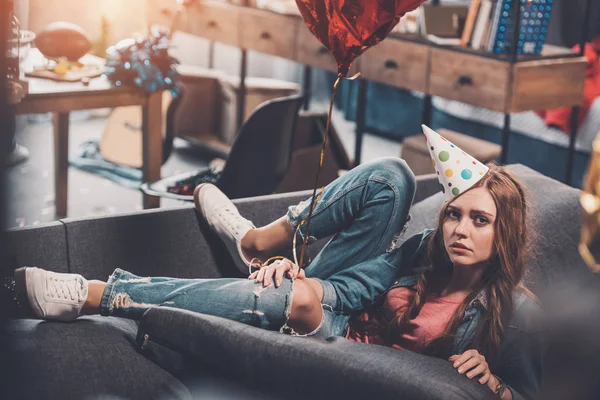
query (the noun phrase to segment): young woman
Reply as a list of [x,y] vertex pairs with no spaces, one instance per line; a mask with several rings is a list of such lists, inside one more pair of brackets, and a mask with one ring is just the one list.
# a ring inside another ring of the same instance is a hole
[[[141,278],[118,269],[105,282],[85,280],[81,275],[55,273],[36,268],[21,268],[15,272],[16,292],[36,317],[71,321],[81,314],[99,314],[137,319],[150,307],[169,306],[219,316],[292,335],[344,336],[350,340],[378,344],[448,359],[458,372],[487,386],[501,398],[534,397],[538,391],[541,352],[528,316],[536,308],[531,295],[522,285],[528,235],[526,222],[527,206],[523,188],[507,169],[492,166],[473,186],[443,205],[436,228],[414,235],[398,247],[394,247],[408,219],[415,188],[414,176],[403,160],[390,158],[357,167],[327,186],[314,212],[310,227],[310,240],[334,236],[304,270],[288,260],[279,260],[250,274],[249,278],[199,279]],[[289,208],[287,215],[259,229],[242,217],[228,198],[213,185],[203,184],[195,190],[196,207],[208,224],[222,239],[239,266],[249,266],[253,259],[265,259],[291,247],[296,230],[299,244],[306,233],[302,223],[308,212],[309,200]]]

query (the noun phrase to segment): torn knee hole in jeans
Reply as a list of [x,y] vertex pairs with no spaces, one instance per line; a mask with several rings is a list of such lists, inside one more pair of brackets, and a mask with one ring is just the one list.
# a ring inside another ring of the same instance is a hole
[[311,332],[305,334],[301,334],[297,332],[291,327],[288,324],[289,320],[291,316],[291,309],[293,293],[293,289],[288,297],[288,301],[286,305],[285,316],[286,320],[283,326],[281,327],[279,332],[285,334],[289,334],[290,336],[303,337],[313,336],[316,335],[323,325],[325,317],[325,313],[322,313],[322,317],[320,322],[318,326]]
[[157,304],[138,303],[133,301],[128,294],[124,293],[117,293],[113,299],[112,304],[113,308],[121,309],[132,308],[155,308],[160,306]]
[[121,279],[120,282],[125,283],[151,283],[152,279],[153,278],[147,277],[143,278],[137,278],[125,279]]
[[324,314],[319,324],[314,330],[310,332],[305,334],[301,334],[297,332],[291,327],[288,325],[289,319],[280,329],[280,333],[289,334],[290,336],[303,337],[307,337],[316,335],[323,325],[324,321]]
[[257,310],[243,310],[243,313],[246,314],[250,314],[258,316],[264,316],[265,314],[264,312]]
[[268,289],[268,287],[264,287],[261,283],[253,292],[256,298],[259,298],[262,292]]
[[297,217],[299,215],[310,205],[311,201],[312,200],[305,200],[296,205],[297,206],[290,207],[290,211],[293,217]]

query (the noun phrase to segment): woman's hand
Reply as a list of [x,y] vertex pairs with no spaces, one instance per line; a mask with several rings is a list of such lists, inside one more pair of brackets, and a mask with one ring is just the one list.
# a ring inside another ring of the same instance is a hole
[[270,286],[273,281],[275,282],[275,287],[279,287],[283,280],[284,275],[291,279],[305,279],[305,271],[288,259],[281,259],[275,261],[267,266],[265,266],[251,274],[247,279],[251,280],[255,279],[258,282],[262,282],[264,287]]
[[484,356],[474,349],[470,349],[461,354],[452,355],[448,360],[453,363],[453,367],[457,369],[460,374],[466,373],[466,376],[470,379],[476,376],[482,375],[478,380],[480,384],[486,384],[494,392],[499,382],[491,372]]

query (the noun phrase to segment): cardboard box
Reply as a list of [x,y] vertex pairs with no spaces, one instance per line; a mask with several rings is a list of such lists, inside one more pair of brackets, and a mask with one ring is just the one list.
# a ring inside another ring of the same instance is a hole
[[[437,129],[436,131],[464,151],[483,163],[486,163],[495,160],[500,156],[501,150],[501,146],[487,141],[446,129]],[[435,173],[431,157],[427,145],[425,136],[420,134],[406,138],[403,142],[400,156],[404,159],[411,168],[415,175],[421,175]]]
[[[245,78],[246,93],[246,97],[244,113],[244,122],[260,104],[272,99],[289,96],[300,92],[300,87],[297,83],[266,78],[250,77]],[[219,135],[222,141],[226,144],[231,145],[238,133],[237,116],[239,89],[239,77],[231,77],[227,76],[220,79],[220,106],[221,110]]]
[[220,128],[220,123],[221,105],[219,100],[220,94],[220,86],[219,81],[226,75],[218,70],[199,67],[191,65],[179,65],[177,69],[180,75],[182,85],[183,85],[182,101],[177,110],[175,118],[176,131],[176,135],[197,140],[198,142],[208,136],[217,136]]

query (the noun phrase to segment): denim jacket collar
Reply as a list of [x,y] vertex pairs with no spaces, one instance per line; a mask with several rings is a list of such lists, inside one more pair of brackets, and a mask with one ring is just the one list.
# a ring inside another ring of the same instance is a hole
[[469,305],[469,307],[479,304],[486,310],[488,310],[488,289],[483,287]]
[[[476,297],[472,300],[467,308],[475,307],[479,305],[486,310],[488,309],[488,291],[485,287],[479,291]],[[417,284],[419,278],[419,274],[415,274],[413,275],[405,276],[399,279],[394,283],[393,287],[408,287],[413,286]]]

